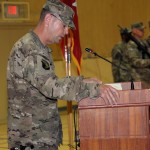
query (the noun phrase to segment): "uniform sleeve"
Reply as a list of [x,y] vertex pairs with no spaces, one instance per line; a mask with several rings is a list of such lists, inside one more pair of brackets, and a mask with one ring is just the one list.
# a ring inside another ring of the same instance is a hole
[[150,59],[142,59],[142,54],[140,50],[138,50],[137,46],[134,42],[130,42],[127,44],[126,55],[128,59],[128,61],[133,67],[138,68],[142,68],[149,67],[150,65]]
[[74,77],[69,77],[58,79],[58,78],[55,74],[53,62],[52,62],[44,56],[40,55],[37,55],[33,56],[27,56],[24,62],[24,70],[23,75],[25,80],[34,87],[40,91],[38,92],[40,92],[47,97],[57,99],[62,99],[70,101],[70,100],[74,100],[79,101],[84,98],[88,97],[93,98],[100,97],[99,84],[95,83],[85,83],[83,82],[83,78],[82,76]]

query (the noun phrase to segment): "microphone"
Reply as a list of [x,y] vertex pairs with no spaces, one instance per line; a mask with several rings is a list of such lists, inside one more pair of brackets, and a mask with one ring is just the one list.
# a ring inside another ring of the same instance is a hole
[[92,52],[94,51],[89,48],[85,48],[86,51],[92,53],[94,53]]
[[[120,68],[120,69],[125,71],[128,72],[128,70],[124,68],[123,68],[120,66],[119,66],[105,58],[101,56],[95,52],[91,49],[89,48],[85,48],[86,51],[95,55],[96,56],[97,56],[102,59],[117,67]],[[131,90],[134,90],[134,85],[132,75],[131,78]]]
[[[117,67],[121,67],[117,65],[105,58],[99,55],[91,49],[89,48],[85,48],[86,51],[91,53],[95,55],[96,56],[97,56],[110,63],[116,66]],[[124,68],[121,69],[126,70]]]

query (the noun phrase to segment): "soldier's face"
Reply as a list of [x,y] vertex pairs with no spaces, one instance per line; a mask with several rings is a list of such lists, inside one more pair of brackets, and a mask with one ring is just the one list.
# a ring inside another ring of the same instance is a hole
[[58,19],[54,16],[53,16],[51,25],[49,26],[50,34],[49,36],[50,38],[51,43],[59,43],[60,40],[67,34],[68,34],[68,27],[64,25],[64,23],[60,20]]
[[144,33],[144,29],[139,29],[135,28],[134,30],[133,28],[133,34],[137,37],[141,39],[142,37],[143,39]]
[[137,33],[140,39],[141,38],[144,36],[144,29],[138,29]]

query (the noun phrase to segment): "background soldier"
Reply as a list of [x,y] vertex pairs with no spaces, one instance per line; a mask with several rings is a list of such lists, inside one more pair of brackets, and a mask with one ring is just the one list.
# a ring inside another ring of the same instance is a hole
[[[129,40],[129,38],[126,33],[123,29],[120,29],[120,31],[121,41],[114,46],[112,50],[112,63],[117,65],[118,66],[112,65],[112,70],[114,81],[115,82],[120,82],[127,81],[123,75],[124,74],[124,70],[120,69],[123,68],[125,68],[125,65],[123,61],[123,54],[126,49],[126,45],[125,47],[126,44]],[[127,31],[130,32],[130,30]]]
[[[149,76],[150,76],[149,70],[150,64],[150,59],[148,55],[145,51],[149,51],[147,47],[144,43],[142,37],[143,39],[144,34],[144,30],[145,28],[142,22],[138,22],[140,23],[135,23],[131,25],[132,32],[132,36],[136,39],[137,42],[131,39],[126,45],[126,50],[124,54],[123,61],[125,62],[128,73],[126,73],[126,77],[127,75],[130,80],[128,80],[129,82],[132,78],[135,81],[141,81],[145,82],[145,83],[150,85],[150,80]],[[140,48],[143,47],[144,49],[144,50]],[[137,43],[138,41],[138,45]],[[140,47],[139,45],[140,43]]]
[[112,70],[115,82],[119,82],[138,81],[142,81],[149,85],[150,85],[150,77],[149,79],[150,73],[150,68],[149,70],[150,64],[150,50],[148,44],[149,43],[145,40],[143,40],[144,32],[145,27],[144,26],[142,22],[138,22],[131,25],[131,31],[133,32],[124,32],[125,30],[123,29],[122,28],[121,33],[125,33],[125,35],[127,38],[128,39],[124,42],[123,40],[114,47],[112,51],[112,62],[120,67],[113,66],[115,65],[112,66]]

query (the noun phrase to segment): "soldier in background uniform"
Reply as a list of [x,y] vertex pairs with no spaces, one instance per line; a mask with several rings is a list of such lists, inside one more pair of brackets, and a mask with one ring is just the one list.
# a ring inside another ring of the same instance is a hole
[[[132,81],[142,81],[149,85],[150,85],[150,66],[150,59],[147,55],[147,54],[142,52],[142,51],[133,40],[130,40],[126,45],[126,50],[123,57],[123,61],[125,62],[128,72],[126,72],[126,76],[128,77],[129,81],[132,79],[134,80]],[[146,46],[143,41],[144,32],[144,28],[145,28],[142,22],[138,22],[131,25],[132,32],[132,36],[142,45],[146,47]],[[146,50],[149,51],[149,49]]]
[[[124,31],[125,30],[121,29],[120,30],[121,41],[118,43],[113,47],[111,55],[112,55],[112,63],[116,65],[112,65],[112,70],[114,82],[123,82],[127,80],[123,75],[125,70],[121,70],[123,69],[121,68],[126,69],[125,66],[124,62],[123,61],[123,54],[126,48],[125,44],[126,46],[126,44],[129,40],[128,36],[127,35]],[[130,32],[129,28],[128,31],[129,32]]]
[[[145,40],[145,41],[148,45],[149,48],[150,46],[150,34]],[[150,30],[150,22],[149,20],[148,24],[149,32]]]
[[72,76],[59,79],[58,78],[55,73],[55,69],[52,57],[52,50],[46,45],[50,44],[57,43],[68,33],[68,28],[75,28],[73,21],[73,17],[74,13],[72,9],[63,3],[58,0],[48,0],[43,7],[41,12],[40,19],[35,29],[26,34],[16,42],[11,51],[9,58],[7,70],[8,98],[8,145],[9,149],[14,150],[28,150],[32,149],[37,150],[58,150],[58,146],[62,143],[62,127],[60,118],[57,106],[57,99],[72,100],[79,101],[87,97],[94,99],[101,97],[106,100],[111,104],[116,104],[116,100],[119,98],[118,93],[115,89],[110,86],[102,84],[100,80],[94,79],[85,79],[81,76],[75,77]]
[[[135,42],[127,37],[127,41],[125,42],[121,42],[116,45],[115,46],[112,51],[112,62],[118,66],[120,67],[113,66],[112,64],[112,70],[115,83],[116,82],[121,82],[136,81],[140,81],[144,82],[150,86],[150,77],[149,79],[150,73],[150,68],[149,70],[150,64],[150,59],[147,55],[147,54],[142,52],[142,51]],[[143,41],[144,31],[145,28],[142,22],[138,22],[131,25],[131,29],[132,33],[131,34],[142,46],[146,48],[148,53],[150,53],[150,50],[148,44],[149,43],[144,40]]]
[[149,48],[150,46],[150,36],[147,36],[149,37],[145,39],[145,40],[148,45]]

